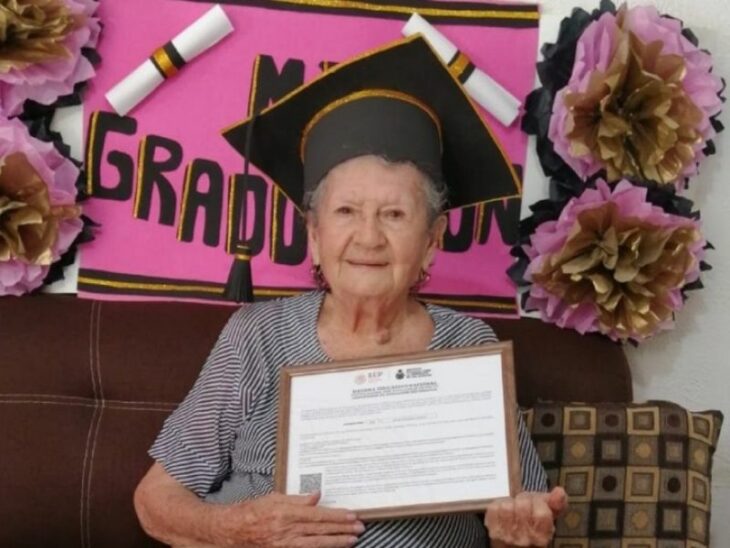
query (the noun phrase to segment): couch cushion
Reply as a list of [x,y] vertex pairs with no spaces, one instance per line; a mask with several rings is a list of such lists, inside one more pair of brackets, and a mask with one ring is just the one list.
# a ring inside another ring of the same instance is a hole
[[101,303],[65,297],[40,296],[0,299],[0,441],[0,469],[4,478],[0,500],[0,546],[135,546],[158,545],[140,530],[132,505],[133,489],[152,462],[145,453],[165,419],[189,389],[232,308],[170,303],[162,304]]
[[705,548],[709,546],[712,462],[722,423],[722,414],[716,411],[690,412],[678,405],[666,402],[649,402],[645,404],[561,404],[541,403],[526,412],[528,426],[552,485],[561,484],[569,494],[570,507],[558,521],[553,548],[570,548],[588,545],[589,539],[602,540],[605,547],[658,548]]

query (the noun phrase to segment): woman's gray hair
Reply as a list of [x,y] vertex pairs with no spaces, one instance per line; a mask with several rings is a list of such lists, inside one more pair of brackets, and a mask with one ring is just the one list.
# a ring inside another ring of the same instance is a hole
[[[416,168],[422,176],[423,184],[423,188],[426,200],[428,225],[431,226],[435,221],[443,212],[447,202],[447,198],[448,190],[443,180],[435,180],[420,169],[418,166],[411,162],[393,162],[384,157],[383,159],[390,164],[409,164]],[[327,182],[326,175],[319,184],[313,189],[305,192],[303,200],[304,207],[307,212],[311,211],[316,215],[316,210]]]

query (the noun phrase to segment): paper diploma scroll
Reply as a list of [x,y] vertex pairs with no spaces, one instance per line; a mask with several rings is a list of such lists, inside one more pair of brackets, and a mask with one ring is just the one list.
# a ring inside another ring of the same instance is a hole
[[468,58],[452,43],[448,39],[417,13],[414,13],[402,30],[403,36],[411,36],[418,33],[422,35],[453,74],[457,77],[471,97],[505,126],[510,126],[518,116],[521,102],[488,75],[474,66]]
[[216,5],[172,40],[157,50],[141,65],[108,92],[105,97],[117,113],[122,116],[126,115],[163,83],[167,79],[176,74],[182,67],[207,50],[233,31],[232,23],[220,5]]

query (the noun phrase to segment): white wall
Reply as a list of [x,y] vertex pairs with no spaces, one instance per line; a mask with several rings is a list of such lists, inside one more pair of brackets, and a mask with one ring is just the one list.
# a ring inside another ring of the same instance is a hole
[[[649,341],[638,348],[627,346],[626,351],[634,374],[635,400],[660,399],[674,401],[692,410],[719,409],[726,414],[726,423],[715,458],[713,484],[712,547],[730,548],[730,332],[728,328],[730,303],[730,134],[730,101],[720,119],[729,127],[716,140],[717,154],[707,159],[688,195],[702,211],[705,236],[718,248],[707,257],[714,270],[704,274],[705,289],[691,293],[685,309],[679,314],[676,328]],[[715,60],[715,71],[730,81],[730,4],[725,0],[654,0],[660,11],[682,19],[698,36],[701,47],[711,51]],[[546,39],[550,28],[576,6],[591,10],[598,6],[600,0],[544,0],[542,4],[543,20],[546,24],[542,34]],[[537,196],[543,193],[544,188],[526,189],[526,194]]]

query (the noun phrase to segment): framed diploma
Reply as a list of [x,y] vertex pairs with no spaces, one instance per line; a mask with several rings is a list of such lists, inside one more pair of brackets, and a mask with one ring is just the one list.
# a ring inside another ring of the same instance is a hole
[[355,360],[281,369],[275,490],[289,495],[321,491],[321,505],[355,510],[360,519],[370,520],[484,510],[489,499],[516,495],[521,482],[512,345],[510,341],[480,346],[365,360]]

